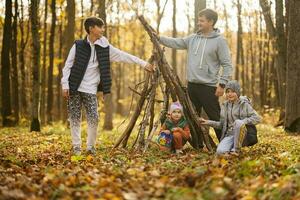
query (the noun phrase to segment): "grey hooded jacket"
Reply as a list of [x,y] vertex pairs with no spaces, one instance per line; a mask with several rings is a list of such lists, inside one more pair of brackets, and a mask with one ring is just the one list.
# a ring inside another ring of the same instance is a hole
[[221,140],[225,137],[227,129],[228,118],[230,114],[232,118],[237,120],[241,120],[242,123],[246,125],[254,125],[260,122],[261,118],[257,113],[252,107],[249,99],[245,96],[240,96],[235,109],[230,109],[231,111],[230,113],[228,112],[230,104],[231,106],[232,104],[228,102],[230,101],[225,101],[222,106],[221,109],[220,117],[220,121],[207,120],[209,126],[211,126],[215,128],[222,129],[222,135]]
[[[188,53],[187,68],[187,79],[189,82],[202,84],[215,87],[217,83],[221,83],[226,84],[231,78],[233,70],[230,54],[229,48],[226,41],[224,37],[220,34],[218,29],[216,29],[207,36],[200,33],[190,35],[184,38],[173,38],[160,36],[159,39],[160,43],[168,47],[178,49],[187,49]],[[223,69],[222,74],[219,78],[219,72],[222,65]]]

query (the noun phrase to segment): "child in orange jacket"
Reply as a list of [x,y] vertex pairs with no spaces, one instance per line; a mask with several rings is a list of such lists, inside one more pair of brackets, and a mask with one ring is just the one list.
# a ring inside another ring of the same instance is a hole
[[182,105],[178,102],[175,102],[171,104],[169,111],[169,116],[164,123],[161,128],[158,139],[158,142],[162,150],[175,150],[176,153],[182,153],[182,149],[184,145],[190,137],[190,131],[189,126],[184,116],[183,115],[183,109]]

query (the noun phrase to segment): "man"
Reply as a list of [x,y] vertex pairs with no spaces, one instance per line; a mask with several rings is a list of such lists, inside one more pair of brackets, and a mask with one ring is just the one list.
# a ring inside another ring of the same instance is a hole
[[[182,38],[158,37],[161,44],[168,47],[178,49],[187,49],[188,53],[187,68],[188,92],[192,102],[195,106],[200,116],[203,107],[209,118],[209,119],[219,121],[220,119],[220,106],[218,101],[218,97],[223,95],[224,93],[225,84],[231,79],[233,69],[231,61],[229,48],[226,41],[223,36],[221,36],[218,29],[214,28],[218,18],[218,14],[213,10],[207,9],[199,11],[198,20],[199,31],[195,34]],[[216,134],[219,141],[221,137],[221,130],[215,129]],[[223,70],[221,75],[218,74],[222,66]]]
[[98,120],[98,106],[96,92],[102,90],[104,95],[111,92],[111,86],[110,61],[121,62],[134,63],[144,67],[144,69],[151,72],[155,69],[152,65],[134,56],[124,52],[112,46],[104,36],[105,26],[102,19],[95,17],[90,17],[85,20],[84,25],[86,31],[88,35],[84,40],[76,40],[70,51],[63,70],[63,75],[61,82],[64,96],[68,101],[68,112],[70,124],[73,149],[73,155],[81,155],[81,135],[80,130],[82,104],[85,107],[86,111],[88,127],[87,132],[87,153],[94,155],[97,132]]

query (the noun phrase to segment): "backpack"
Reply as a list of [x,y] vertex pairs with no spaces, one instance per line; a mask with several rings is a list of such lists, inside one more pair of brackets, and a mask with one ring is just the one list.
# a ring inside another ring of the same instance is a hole
[[164,132],[161,132],[158,137],[157,139],[157,143],[158,143],[160,147],[171,149],[173,141],[173,134],[168,134]]

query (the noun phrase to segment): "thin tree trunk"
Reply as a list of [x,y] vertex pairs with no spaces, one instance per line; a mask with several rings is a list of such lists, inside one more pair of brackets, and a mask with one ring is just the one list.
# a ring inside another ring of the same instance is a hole
[[223,9],[224,7],[223,11],[225,20],[225,38],[229,39],[230,43],[231,41],[231,36],[229,26],[228,11],[227,13],[226,5],[227,4],[223,3]]
[[50,34],[49,45],[49,59],[48,78],[48,86],[47,111],[47,115],[48,117],[47,122],[52,122],[53,118],[53,113],[52,109],[53,105],[53,74],[54,56],[54,47],[55,37],[56,19],[56,0],[52,0],[51,3],[51,8],[52,18]]
[[237,48],[236,65],[236,69],[235,76],[238,81],[240,81],[241,78],[242,80],[242,86],[244,87],[245,81],[243,76],[240,77],[241,73],[240,74],[240,69],[242,73],[245,70],[241,70],[244,68],[244,58],[243,43],[243,39],[242,37],[243,33],[241,16],[242,8],[240,2],[240,0],[237,0],[237,12],[238,10],[237,19],[238,23],[237,40]]
[[157,11],[157,17],[156,24],[157,22],[156,32],[159,33],[160,23],[161,25],[161,20],[163,16],[166,6],[166,5],[168,1],[169,0],[165,0],[164,7],[163,5],[162,11],[160,5],[160,0],[155,0]]
[[19,21],[20,33],[20,49],[19,53],[20,71],[21,73],[20,92],[21,112],[22,116],[27,116],[28,114],[28,109],[26,95],[26,86],[25,59],[25,49],[28,41],[29,35],[29,30],[30,32],[29,26],[29,22],[27,22],[27,30],[26,28],[27,33],[25,33],[24,26],[25,26],[24,17],[24,8],[23,1],[21,0],[21,16]]
[[[249,33],[249,40],[250,62],[250,78],[249,76],[250,81],[250,85],[249,85],[251,93],[252,99],[254,99],[255,95],[255,84],[256,86],[255,79],[255,61],[254,50],[253,33],[251,30]],[[251,28],[249,29],[253,30],[253,29],[250,16],[249,17],[249,25]],[[254,29],[255,30],[256,30],[255,26]]]
[[64,57],[66,58],[68,54],[69,50],[72,46],[74,42],[75,24],[75,0],[67,0],[66,12],[67,14],[67,23],[64,32],[63,36],[64,34],[65,48]]
[[11,79],[12,81],[12,88],[13,94],[12,92],[13,103],[14,117],[15,123],[18,123],[19,121],[19,95],[18,88],[19,90],[18,71],[17,52],[18,30],[17,32],[18,14],[18,2],[19,1],[15,0],[14,4],[15,8],[14,15],[13,19],[14,19],[12,27],[13,27],[12,44],[11,52],[12,56],[12,68],[13,70]]
[[47,100],[46,93],[46,87],[47,75],[46,71],[47,59],[47,38],[48,28],[47,24],[48,12],[48,0],[45,0],[45,11],[44,15],[43,32],[43,54],[42,67],[41,86],[41,104],[40,109],[41,123],[45,123],[47,119],[46,112],[46,98]]
[[206,8],[206,0],[195,0],[194,3],[194,20],[195,18],[194,25],[194,32],[197,32],[198,28],[198,14],[200,10],[201,12],[201,10]]
[[[112,94],[106,94],[104,97],[104,110],[105,114],[103,128],[106,130],[112,130],[113,128],[113,105],[112,101],[113,97]],[[101,0],[97,1],[99,2],[98,12],[98,16],[103,19],[103,20],[106,25],[106,12],[105,10],[106,0]],[[103,35],[107,35],[107,29],[105,29],[105,34]]]
[[[116,70],[114,70],[116,75],[115,76],[116,94],[116,111],[118,114],[122,114],[123,110],[123,109],[121,101],[122,81],[122,63],[116,63]],[[120,3],[118,0],[117,5],[117,24],[118,24],[116,28],[116,34],[118,39],[117,41],[117,45],[120,49],[121,46],[121,44],[120,37],[121,37],[120,30],[120,17],[121,19],[120,12]]]
[[[63,105],[64,101],[62,99],[62,91],[61,84],[62,70],[63,64],[62,60],[63,58],[62,52],[63,54],[62,48],[63,50],[63,19],[61,19],[61,21],[59,25],[59,41],[58,56],[60,61],[58,65],[57,64],[59,73],[57,77],[57,102],[58,118],[60,121],[63,117],[62,112],[64,107]],[[61,10],[59,11],[62,11],[62,7]]]
[[[66,22],[67,20],[66,26],[64,30],[63,39],[64,43],[63,57],[66,59],[70,50],[74,42],[75,24],[75,1],[73,0],[67,0],[66,13]],[[64,106],[63,109],[63,117],[66,121],[67,117],[67,111],[66,106]],[[65,104],[65,102],[63,103]]]
[[92,0],[90,0],[91,4],[90,9],[90,15],[93,15],[94,5],[94,1]]
[[32,52],[33,58],[32,56],[33,63],[32,67],[33,71],[32,72],[33,78],[32,95],[33,93],[32,100],[32,118],[30,131],[40,131],[39,112],[39,81],[40,56],[40,45],[39,24],[39,18],[38,13],[39,1],[37,0],[31,0],[30,11],[31,26],[32,38]]
[[10,75],[10,57],[11,41],[12,29],[11,31],[12,19],[12,1],[10,0],[6,0],[5,7],[5,17],[4,21],[3,38],[2,42],[1,63],[1,81],[2,93],[1,97],[2,103],[2,122],[3,126],[12,126],[13,124],[12,120],[10,119],[11,113],[12,115],[11,106]]
[[260,14],[259,32],[259,38],[260,40],[258,41],[259,55],[259,87],[260,85],[259,90],[260,102],[260,106],[262,109],[264,104],[263,99],[263,69],[264,51],[264,40],[265,40],[262,28],[262,15]]
[[80,0],[81,9],[81,13],[80,26],[80,38],[83,38],[84,30],[83,25],[84,27],[84,5],[83,0]]
[[[172,18],[173,24],[172,37],[175,38],[177,37],[176,21],[176,0],[173,0],[173,14]],[[176,49],[172,48],[172,66],[174,69],[175,73],[177,73],[177,53]]]

